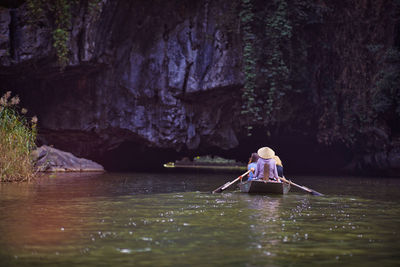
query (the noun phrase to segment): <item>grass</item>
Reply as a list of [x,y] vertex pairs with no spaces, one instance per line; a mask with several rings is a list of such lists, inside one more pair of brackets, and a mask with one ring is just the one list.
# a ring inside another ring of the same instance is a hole
[[0,182],[11,182],[30,181],[34,176],[35,172],[33,160],[31,158],[30,154],[32,150],[36,148],[35,142],[36,138],[37,119],[35,115],[29,122],[24,115],[28,111],[25,109],[18,110],[19,99],[18,96],[14,96],[10,100],[11,92],[8,92],[0,98]]

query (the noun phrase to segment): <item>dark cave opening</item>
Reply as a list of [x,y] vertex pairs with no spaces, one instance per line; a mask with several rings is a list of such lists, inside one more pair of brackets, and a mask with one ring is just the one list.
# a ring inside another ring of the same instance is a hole
[[[107,171],[165,171],[163,164],[187,157],[202,156],[206,155],[219,156],[228,159],[233,159],[246,165],[252,152],[256,152],[260,147],[269,146],[275,150],[282,160],[285,168],[285,175],[291,175],[307,174],[314,175],[323,175],[344,174],[343,169],[353,158],[352,152],[342,144],[335,144],[328,146],[318,143],[316,139],[316,133],[311,129],[292,124],[290,128],[279,130],[269,135],[267,129],[263,128],[255,129],[251,137],[238,134],[239,145],[233,149],[225,150],[218,147],[210,147],[200,142],[199,148],[195,150],[183,149],[179,151],[173,148],[159,148],[153,147],[143,139],[138,139],[136,135],[130,136],[129,132],[112,131],[108,133],[115,137],[121,135],[121,144],[115,149],[105,149],[101,147],[107,140],[100,136],[95,132],[82,131],[81,129],[71,130],[62,129],[46,131],[41,127],[39,140],[43,140],[43,144],[52,145],[56,148],[73,153],[77,156],[90,159],[102,164]],[[63,107],[64,94],[71,97],[76,90],[66,90],[74,87],[74,83],[64,83],[65,89],[59,87],[57,91],[46,89],[45,100],[37,97],[41,91],[39,87],[34,90],[23,90],[25,86],[9,86],[15,88],[20,88],[15,93],[21,96],[23,100],[23,106],[28,108],[29,112],[39,116],[39,123],[42,123],[41,119],[46,117],[50,113],[49,104],[58,107]],[[81,99],[91,99],[90,90],[86,91],[79,90],[80,94],[85,93]],[[81,111],[77,112],[89,114],[90,110]],[[76,121],[72,115],[72,122]],[[89,104],[84,107],[90,108]],[[51,82],[48,87],[52,87]]]
[[247,163],[251,153],[256,152],[260,148],[264,146],[270,146],[281,159],[285,169],[285,174],[308,175],[330,175],[345,174],[344,168],[351,162],[353,155],[348,148],[341,144],[335,144],[330,146],[326,146],[318,143],[315,137],[306,135],[293,133],[276,136],[266,136],[265,132],[260,132],[250,137],[246,137],[241,140],[239,146],[233,150],[222,153],[223,156],[232,157],[239,161]]
[[274,149],[277,155],[282,159],[285,169],[285,175],[337,175],[344,174],[344,167],[349,164],[353,156],[345,146],[337,144],[330,146],[324,146],[317,143],[315,139],[311,137],[294,134],[276,137],[266,137],[260,133],[257,135],[241,139],[239,146],[233,149],[225,150],[216,147],[200,148],[198,150],[178,152],[172,149],[152,148],[136,142],[124,142],[119,147],[104,154],[94,159],[104,166],[107,171],[120,171],[124,172],[131,171],[165,171],[163,164],[187,157],[191,159],[195,156],[219,156],[228,159],[233,159],[246,165],[252,152],[256,152],[260,147],[269,146]]
[[115,149],[107,152],[102,156],[94,158],[101,164],[102,164],[107,171],[119,171],[123,172],[132,171],[163,171],[163,165],[169,161],[173,161],[179,157],[179,153],[171,149],[164,149],[148,147],[142,145],[135,142],[126,141],[128,142],[124,142]]

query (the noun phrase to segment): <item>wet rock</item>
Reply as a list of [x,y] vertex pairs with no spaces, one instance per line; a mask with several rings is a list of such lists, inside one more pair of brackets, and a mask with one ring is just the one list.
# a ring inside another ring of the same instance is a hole
[[9,14],[8,9],[2,8],[0,6],[0,58],[9,56],[9,37],[8,39],[9,34],[10,16],[10,12]]
[[361,156],[356,157],[345,169],[348,172],[352,174],[360,174],[375,176],[387,176],[400,177],[400,147],[394,147],[387,151],[368,154]]
[[93,161],[87,159],[75,157],[72,153],[66,152],[47,146],[43,145],[32,152],[33,157],[36,163],[35,164],[39,171],[44,172],[101,172],[105,169],[99,164]]
[[95,12],[88,10],[84,4],[74,6],[70,40],[68,44],[70,50],[68,66],[61,73],[57,67],[55,53],[52,49],[52,23],[46,16],[34,25],[28,25],[28,15],[25,4],[16,9],[2,9],[0,29],[4,36],[4,44],[12,52],[9,56],[0,50],[0,83],[25,99],[24,105],[39,117],[39,139],[41,144],[52,145],[64,150],[72,148],[71,153],[85,157],[92,157],[100,154],[104,155],[127,142],[134,142],[143,147],[153,147],[178,151],[214,147],[225,150],[233,148],[238,144],[237,130],[234,126],[232,114],[240,112],[240,103],[233,104],[240,100],[243,81],[241,62],[241,38],[238,32],[222,27],[218,21],[229,6],[226,1],[189,1],[177,8],[175,1],[117,1],[99,1],[99,9]]

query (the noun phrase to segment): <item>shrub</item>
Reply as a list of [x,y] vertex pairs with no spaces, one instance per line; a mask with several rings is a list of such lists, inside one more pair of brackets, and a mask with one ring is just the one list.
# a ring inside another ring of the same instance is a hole
[[0,98],[0,181],[3,182],[30,181],[34,176],[35,172],[33,162],[30,156],[30,153],[35,147],[36,132],[37,120],[36,116],[32,118],[30,122],[26,119],[24,115],[27,111],[25,108],[18,111],[19,97],[14,95],[10,100],[11,92],[8,92]]

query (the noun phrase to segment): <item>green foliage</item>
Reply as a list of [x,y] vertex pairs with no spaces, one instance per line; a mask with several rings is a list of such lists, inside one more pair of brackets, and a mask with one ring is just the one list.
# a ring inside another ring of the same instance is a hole
[[35,24],[35,23],[43,18],[45,14],[43,7],[44,7],[45,0],[26,0],[27,9],[29,13],[29,19],[28,23],[31,24]]
[[55,18],[55,22],[56,28],[53,32],[53,47],[55,48],[58,61],[60,68],[64,69],[68,63],[69,59],[68,55],[69,51],[68,45],[70,37],[71,19],[71,9],[70,2],[72,1],[66,0],[54,0],[52,5],[50,6],[50,10]]
[[[258,126],[268,127],[289,118],[295,122],[307,117],[302,125],[309,125],[310,130],[315,130],[319,142],[327,144],[338,142],[364,150],[381,148],[387,145],[388,133],[399,134],[400,114],[400,55],[398,47],[392,47],[382,36],[385,27],[398,24],[399,1],[391,3],[387,2],[381,6],[366,6],[360,1],[350,1],[355,7],[350,10],[348,6],[336,1],[284,0],[263,1],[259,0],[241,0],[240,17],[243,40],[243,55],[245,82],[242,98],[242,112],[247,118],[247,129]],[[364,31],[366,25],[375,25],[368,33]],[[380,16],[381,12],[388,12],[387,20]],[[379,12],[367,13],[374,8],[379,8]]]
[[40,0],[27,0],[27,8],[30,15],[29,23],[34,24],[45,16],[49,11],[54,20],[55,28],[52,33],[53,41],[53,46],[56,52],[57,60],[61,70],[65,68],[68,63],[69,59],[69,51],[68,44],[70,36],[71,18],[71,1],[67,0],[56,0],[52,1]]
[[265,22],[265,37],[266,43],[264,51],[265,55],[265,64],[262,65],[262,71],[264,76],[265,86],[268,90],[264,90],[266,97],[266,101],[264,105],[265,114],[268,121],[274,121],[274,111],[281,109],[281,99],[291,88],[289,79],[290,77],[290,70],[288,66],[286,57],[290,54],[290,41],[292,34],[292,27],[288,17],[288,6],[286,0],[277,1],[269,8],[270,12],[266,15]]
[[244,44],[243,53],[245,82],[242,97],[243,101],[241,114],[247,118],[248,123],[247,128],[249,137],[251,134],[251,125],[254,121],[255,117],[259,117],[258,111],[260,111],[256,105],[256,96],[255,92],[256,82],[256,61],[254,49],[255,43],[255,35],[252,30],[252,23],[254,19],[252,0],[242,0],[242,9],[240,13],[239,12],[240,19],[243,25],[243,42]]
[[58,63],[61,69],[64,69],[68,63],[69,59],[68,55],[69,51],[68,45],[69,37],[69,33],[65,30],[60,28],[53,31],[53,47],[55,48],[57,57]]
[[232,165],[236,164],[236,161],[231,159],[226,159],[221,157],[215,156],[205,155],[207,156],[198,156],[194,157],[193,162],[197,163],[208,164],[217,164]]
[[[355,7],[353,13],[344,13],[339,11],[340,5],[330,4],[329,10],[336,8],[335,12],[327,14],[327,20],[337,22],[337,26],[324,26],[328,31],[335,32],[340,29],[334,40],[336,46],[330,46],[323,52],[331,56],[331,66],[325,66],[321,76],[332,79],[330,85],[324,84],[324,89],[319,91],[319,101],[320,114],[318,126],[318,135],[319,141],[328,144],[340,141],[350,147],[356,148],[362,151],[375,151],[384,149],[398,133],[400,118],[400,58],[398,48],[376,37],[381,35],[384,27],[388,27],[387,21],[382,21],[378,14],[371,13],[371,17],[365,17],[365,7]],[[369,23],[373,23],[375,29],[366,36],[362,34],[354,34],[350,43],[348,39],[349,33],[362,30]],[[322,43],[333,40],[329,35],[320,34],[317,41]],[[396,13],[395,7],[389,8],[390,4],[387,2],[386,11]],[[351,25],[344,24],[349,20],[353,21]],[[372,42],[366,44],[366,40]]]
[[[31,151],[35,148],[37,118],[34,116],[29,124],[26,119],[16,108],[19,102],[19,97],[14,97],[9,100],[12,92],[8,92],[0,98],[0,182],[28,181],[33,178],[34,172],[33,163],[30,156]],[[26,113],[26,109],[22,109],[21,112]]]
[[258,2],[255,0],[242,0],[241,9],[239,15],[242,23],[244,72],[245,78],[245,83],[242,97],[243,101],[241,114],[247,117],[248,124],[246,129],[251,130],[253,125],[260,124],[267,126],[275,122],[276,118],[275,113],[281,109],[282,104],[281,100],[287,91],[291,90],[290,79],[290,68],[287,62],[291,51],[291,45],[292,27],[288,15],[288,3],[284,0],[274,1],[270,3]]
[[[69,61],[69,55],[70,51],[69,48],[72,13],[72,7],[80,4],[80,0],[27,0],[27,7],[30,14],[30,23],[33,24],[43,18],[46,13],[52,17],[54,21],[54,28],[52,33],[53,41],[53,46],[55,50],[58,64],[62,70],[66,67]],[[92,16],[95,12],[99,12],[101,8],[101,0],[87,0],[89,12]]]
[[101,10],[101,5],[100,5],[102,1],[103,0],[89,0],[88,5],[89,12],[91,15],[99,13]]

